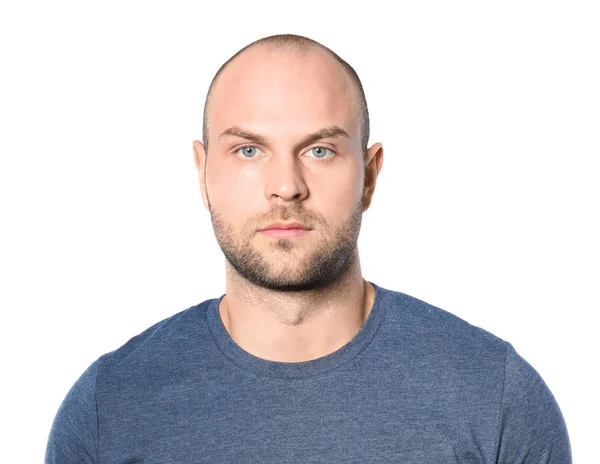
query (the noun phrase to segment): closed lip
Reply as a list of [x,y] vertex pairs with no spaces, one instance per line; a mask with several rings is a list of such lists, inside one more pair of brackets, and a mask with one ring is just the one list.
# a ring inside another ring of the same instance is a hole
[[302,223],[296,222],[290,222],[286,223],[282,222],[277,222],[269,225],[259,230],[280,229],[299,229],[310,230],[310,228]]

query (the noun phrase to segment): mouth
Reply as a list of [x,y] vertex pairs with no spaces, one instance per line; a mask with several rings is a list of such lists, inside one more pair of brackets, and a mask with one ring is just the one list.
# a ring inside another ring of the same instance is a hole
[[275,222],[258,231],[262,234],[269,237],[282,238],[298,238],[307,235],[311,230],[309,227],[302,223],[298,222],[290,222],[286,223],[282,222]]
[[258,231],[263,235],[274,238],[298,238],[303,237],[309,233],[311,229],[289,228],[285,229],[279,228],[270,228]]
[[290,229],[298,229],[309,230],[310,228],[304,224],[300,222],[276,222],[267,226],[260,230],[277,229],[281,229],[285,230]]

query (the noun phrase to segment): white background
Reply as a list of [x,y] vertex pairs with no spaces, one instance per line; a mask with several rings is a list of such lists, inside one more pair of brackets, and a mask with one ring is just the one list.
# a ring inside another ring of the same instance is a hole
[[365,279],[430,302],[508,341],[542,375],[560,405],[569,430],[575,462],[595,462],[599,426],[598,383],[599,242],[600,17],[597,2],[380,2],[371,0],[353,5],[346,2],[94,2],[5,2],[0,9],[0,193],[1,422],[1,462],[42,462],[52,418],[69,388],[90,363],[159,320],[224,292],[224,261],[213,234],[208,212],[203,209],[192,154],[192,141],[200,138],[205,91],[219,66],[245,44],[273,33],[297,33],[318,40],[352,64],[362,79],[371,113],[371,144],[380,140],[386,152],[372,207],[365,213],[359,246]]

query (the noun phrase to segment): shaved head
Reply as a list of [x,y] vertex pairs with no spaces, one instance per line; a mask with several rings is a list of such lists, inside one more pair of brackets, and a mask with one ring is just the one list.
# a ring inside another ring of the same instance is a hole
[[254,49],[259,48],[270,54],[280,54],[288,56],[290,60],[302,60],[311,52],[317,50],[323,51],[340,65],[353,90],[356,112],[360,129],[360,137],[362,149],[366,151],[369,137],[369,117],[366,99],[360,79],[354,69],[345,61],[334,52],[320,43],[306,37],[290,34],[283,34],[266,37],[251,43],[240,50],[230,58],[222,65],[213,78],[208,90],[203,112],[203,139],[204,149],[208,154],[209,136],[209,109],[213,90],[223,72],[227,69],[229,64],[244,52]]

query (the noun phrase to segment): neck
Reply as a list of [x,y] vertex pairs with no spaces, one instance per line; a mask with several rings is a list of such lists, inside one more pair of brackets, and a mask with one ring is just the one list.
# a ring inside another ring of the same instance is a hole
[[267,289],[254,285],[243,278],[226,262],[227,270],[226,294],[221,301],[219,308],[220,317],[228,333],[241,348],[253,355],[263,359],[282,362],[302,362],[325,356],[334,352],[349,342],[358,332],[366,320],[372,307],[375,295],[375,288],[362,278],[359,259],[357,255],[354,265],[339,279],[333,284],[325,288],[298,292],[283,292]]

